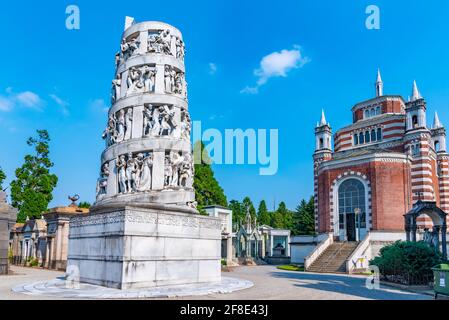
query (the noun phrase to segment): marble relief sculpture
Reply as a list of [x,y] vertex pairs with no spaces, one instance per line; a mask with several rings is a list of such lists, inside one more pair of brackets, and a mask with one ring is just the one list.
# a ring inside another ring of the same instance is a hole
[[163,54],[172,55],[171,48],[171,39],[170,30],[166,29],[168,30],[162,30],[157,33],[158,34],[153,34],[149,35],[148,40],[148,52],[151,53],[156,53]]
[[112,82],[112,103],[114,103],[120,98],[121,80],[121,75],[119,74]]
[[184,79],[184,73],[179,71],[179,72],[175,70],[176,69],[167,65],[165,67],[164,81],[165,79],[165,92],[168,93],[181,94],[185,93],[185,87],[186,87]]
[[104,165],[103,163],[102,169],[100,175],[100,177],[97,182],[97,187],[96,191],[97,197],[100,197],[106,195],[107,192],[108,178],[110,174],[109,169],[109,165],[110,164],[106,163]]
[[176,58],[182,60],[184,60],[185,52],[185,47],[184,43],[181,39],[177,38],[176,41]]
[[118,175],[119,193],[123,194],[130,193],[151,191],[153,160],[153,156],[151,152],[143,153],[143,152],[134,157],[132,153],[125,155],[121,155],[117,160],[116,166],[118,171]]
[[116,125],[117,135],[116,142],[118,143],[124,141],[125,135],[125,111],[126,110],[122,109],[118,112],[118,116],[116,119]]
[[108,147],[112,145],[116,142],[117,138],[116,121],[114,114],[109,116],[108,124],[103,134],[102,138],[106,140],[106,146]]
[[124,60],[128,59],[130,57],[136,53],[140,43],[137,37],[128,41],[125,39],[124,38],[121,44],[121,54]]
[[191,126],[191,121],[190,116],[187,110],[183,109],[181,112],[181,138],[188,141],[190,140]]
[[165,166],[164,171],[165,175],[164,186],[166,188],[192,188],[192,175],[193,177],[192,160],[191,155],[187,153],[183,155],[177,152],[173,151],[165,156]]
[[129,72],[128,76],[127,85],[128,86],[127,95],[138,93],[143,93],[154,92],[155,86],[156,68],[145,65],[141,67],[132,67]]
[[125,115],[125,131],[124,140],[128,140],[131,139],[132,128],[133,116],[133,108],[128,108]]

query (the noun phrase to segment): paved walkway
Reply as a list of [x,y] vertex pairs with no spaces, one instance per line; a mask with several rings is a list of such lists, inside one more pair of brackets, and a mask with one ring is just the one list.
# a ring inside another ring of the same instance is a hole
[[[254,287],[245,290],[227,294],[214,294],[206,296],[193,297],[196,299],[222,299],[245,300],[254,299],[258,300],[283,299],[318,300],[376,299],[399,300],[429,300],[433,297],[382,286],[380,290],[370,290],[365,287],[365,277],[357,276],[322,274],[316,274],[300,272],[282,271],[273,266],[257,266],[255,267],[239,267],[228,273],[224,273],[224,276],[248,280],[254,282]],[[14,276],[0,276],[0,299],[55,299],[51,297],[31,296],[11,292],[11,288],[25,283],[30,283],[43,280],[50,280],[65,274],[61,272],[17,267],[13,266]]]

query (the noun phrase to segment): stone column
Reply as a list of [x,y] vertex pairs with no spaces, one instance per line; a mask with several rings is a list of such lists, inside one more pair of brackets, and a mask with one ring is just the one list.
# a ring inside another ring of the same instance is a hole
[[227,265],[233,264],[232,263],[233,255],[233,251],[232,238],[229,234],[228,237],[226,241],[227,248],[227,254],[226,252],[227,258],[226,256]]

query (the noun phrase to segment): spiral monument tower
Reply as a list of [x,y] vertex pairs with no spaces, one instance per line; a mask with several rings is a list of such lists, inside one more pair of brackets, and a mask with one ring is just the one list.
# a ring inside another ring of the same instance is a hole
[[187,88],[184,63],[185,47],[181,32],[173,26],[160,22],[150,22],[134,23],[134,19],[127,17],[119,51],[115,56],[116,70],[112,85],[111,101],[106,128],[103,134],[106,146],[101,156],[101,168],[96,190],[96,202],[88,216],[72,218],[70,228],[68,272],[79,275],[79,281],[124,289],[128,288],[216,281],[220,279],[220,250],[221,228],[219,219],[201,216],[197,213],[193,183],[194,168],[190,138],[191,122],[188,109]]

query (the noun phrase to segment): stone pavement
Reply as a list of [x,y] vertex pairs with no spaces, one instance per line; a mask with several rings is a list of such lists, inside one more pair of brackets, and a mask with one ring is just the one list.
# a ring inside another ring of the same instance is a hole
[[[231,272],[223,274],[224,276],[246,280],[253,282],[254,286],[248,289],[226,294],[211,294],[204,296],[185,297],[177,299],[190,299],[201,300],[206,299],[261,300],[281,299],[316,300],[378,299],[391,300],[432,300],[431,296],[406,291],[381,285],[381,290],[370,290],[365,287],[365,276],[356,276],[325,274],[317,274],[279,270],[272,266],[256,266],[254,267],[237,267]],[[12,268],[16,275],[0,277],[0,299],[54,299],[54,297],[38,296],[32,296],[12,292],[11,288],[27,283],[32,283],[45,280],[51,280],[64,275],[64,273],[39,269],[22,268],[13,266]]]

